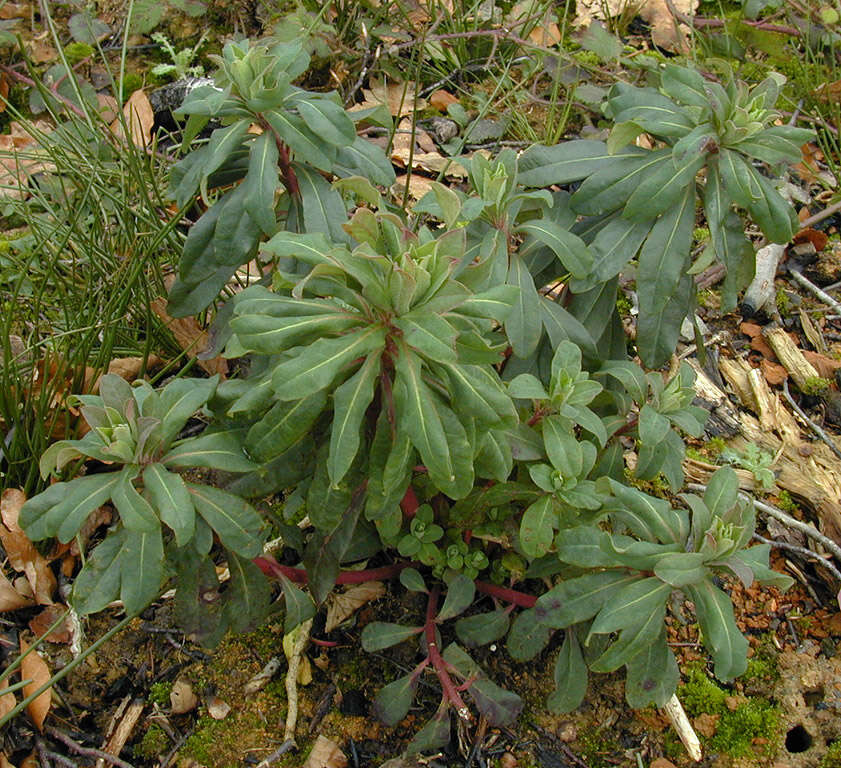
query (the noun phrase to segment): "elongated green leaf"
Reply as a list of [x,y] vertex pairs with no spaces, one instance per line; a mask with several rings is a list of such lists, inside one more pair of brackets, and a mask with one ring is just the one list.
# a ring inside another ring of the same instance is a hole
[[[637,328],[638,351],[643,363],[649,368],[656,368],[664,364],[675,351],[682,322],[691,308],[694,296],[694,282],[688,274],[684,274],[662,308],[652,312],[640,310]],[[670,483],[675,488],[681,484]]]
[[792,205],[782,198],[771,182],[759,174],[754,175],[761,191],[761,197],[752,201],[748,208],[750,215],[762,230],[765,235],[771,242],[780,243],[787,243],[799,229],[799,221]]
[[517,182],[526,187],[547,187],[554,184],[562,185],[588,177],[613,160],[604,142],[588,140],[572,140],[552,146],[532,145],[521,154],[518,160],[518,169]]
[[565,628],[573,624],[592,618],[610,598],[627,586],[638,581],[640,577],[636,575],[617,571],[603,571],[564,581],[539,597],[535,607],[537,619],[547,626],[554,628]]
[[374,701],[373,710],[377,717],[388,727],[394,727],[407,715],[416,692],[418,683],[417,675],[410,673],[390,683],[379,690]]
[[639,615],[635,622],[621,631],[617,640],[610,645],[607,650],[590,664],[590,670],[596,672],[612,672],[623,665],[627,664],[639,654],[645,651],[651,644],[655,643],[664,631],[663,624],[665,617],[665,603],[662,603],[649,613]]
[[310,315],[297,317],[274,317],[266,315],[247,315],[234,317],[230,325],[241,345],[246,350],[263,354],[278,354],[297,344],[303,345],[324,336],[334,336],[361,324],[361,318],[353,312],[334,312],[329,314]]
[[158,455],[167,449],[174,438],[182,429],[190,417],[210,399],[215,392],[218,381],[218,376],[208,379],[177,379],[169,383],[158,393],[159,397],[153,410],[144,406],[144,416],[158,417],[162,423],[152,433],[146,443],[145,454],[154,456]]
[[515,303],[518,295],[518,287],[511,285],[499,285],[479,293],[474,294],[459,304],[457,309],[458,313],[491,319],[502,322],[506,319]]
[[739,481],[735,471],[730,467],[720,467],[709,479],[704,496],[704,502],[713,516],[723,517],[736,503],[739,493]]
[[673,138],[679,138],[690,132],[694,126],[687,112],[668,98],[652,88],[639,88],[619,82],[612,87],[607,104],[613,120],[618,123],[632,121],[643,127],[648,132],[658,136]]
[[449,743],[451,727],[448,702],[443,702],[434,715],[414,736],[406,749],[406,756],[412,756],[424,752],[438,751]]
[[594,526],[587,526],[581,525],[560,531],[556,541],[558,559],[563,562],[573,565],[586,568],[607,567],[615,564],[615,559],[605,543],[611,535]]
[[62,543],[67,543],[78,533],[88,516],[100,506],[110,499],[114,491],[121,481],[121,473],[112,473],[80,477],[68,483],[62,500],[53,507],[46,522],[49,527],[58,524],[56,535]]
[[121,580],[120,597],[128,614],[139,612],[156,598],[160,592],[163,578],[164,551],[160,527],[149,533],[129,532],[127,535],[123,554],[120,559],[121,565]]
[[385,649],[404,641],[409,638],[420,633],[423,628],[406,626],[393,623],[375,621],[367,624],[362,631],[361,638],[362,647],[367,653]]
[[234,551],[227,551],[228,568],[231,575],[230,586],[225,595],[226,600],[225,613],[231,630],[235,632],[250,631],[258,627],[268,612],[271,596],[271,589],[269,581],[251,559],[239,557]]
[[264,535],[264,528],[262,520],[253,507],[242,499],[219,489],[187,482],[187,488],[190,493],[196,511],[218,535],[224,546],[232,550],[243,557],[255,557],[261,552]]
[[[261,251],[277,258],[294,258],[313,265],[330,262],[330,252],[334,249],[322,231],[304,234],[281,230],[261,246]],[[300,307],[312,307],[312,314],[321,314],[315,311],[319,304],[312,305],[313,301],[320,303],[319,300],[296,300],[287,299],[283,300],[289,303],[290,311],[283,314],[310,314],[310,311],[291,311]],[[245,296],[264,299],[268,290],[260,286],[250,286],[236,301],[237,311],[241,303],[246,304]],[[246,314],[249,310],[244,306],[241,313]],[[334,304],[329,309],[335,310]],[[285,305],[278,304],[279,309]]]
[[119,596],[120,590],[122,560],[125,554],[126,530],[121,528],[111,533],[93,550],[83,568],[77,576],[73,586],[73,606],[80,616],[99,612]]
[[636,536],[649,541],[660,541],[664,543],[684,544],[689,530],[688,519],[684,510],[673,510],[668,501],[650,495],[636,489],[615,481],[611,481],[611,489],[618,503],[610,503],[606,506],[614,516],[630,529]]
[[520,612],[513,621],[506,642],[506,648],[514,660],[522,662],[535,658],[547,645],[553,634],[554,630],[536,620],[534,608],[530,608]]
[[418,311],[414,311],[395,320],[394,325],[403,331],[406,342],[418,352],[428,359],[443,363],[454,363],[457,359],[455,348],[455,343],[457,332],[449,322],[440,315]]
[[195,529],[195,511],[191,498],[181,477],[174,473],[169,472],[159,463],[148,464],[143,473],[143,483],[152,503],[159,513],[162,521],[172,529],[179,547],[183,546],[192,539]]
[[689,67],[667,64],[660,74],[660,83],[663,90],[668,97],[685,105],[704,108],[708,106],[708,98],[705,80],[698,71]]
[[334,165],[334,172],[340,176],[360,175],[379,185],[387,187],[392,185],[396,178],[394,170],[390,162],[381,148],[365,138],[357,136],[351,145],[339,148]]
[[120,480],[115,487],[112,493],[112,500],[119,513],[124,526],[133,534],[138,533],[150,533],[160,529],[161,523],[152,507],[146,499],[138,493],[132,482],[139,472],[137,467],[127,466],[120,474]]
[[790,126],[770,126],[756,135],[732,145],[732,149],[741,152],[771,165],[782,163],[799,163],[802,157],[801,146],[814,139],[814,132]]
[[661,214],[665,215],[675,205],[675,201],[686,198],[689,189],[694,193],[690,197],[694,205],[695,175],[705,162],[705,152],[698,151],[678,160],[674,158],[672,164],[664,163],[647,173],[630,196],[623,212],[623,217],[633,221],[642,222],[651,221]]
[[[222,266],[237,267],[248,262],[255,253],[260,235],[260,228],[246,212],[248,188],[240,184],[221,201],[216,203],[221,209],[214,231],[213,250],[212,256],[207,263],[208,267],[218,268]],[[185,278],[182,267],[181,276]]]
[[65,499],[71,483],[61,482],[49,486],[42,492],[26,500],[19,514],[18,523],[25,532],[31,541],[38,541],[55,535],[63,518],[54,514],[55,507]]
[[357,454],[360,440],[360,431],[365,413],[374,396],[374,387],[380,373],[381,350],[375,350],[367,358],[356,374],[335,390],[333,407],[334,411],[327,468],[331,483],[335,486],[344,478]]
[[160,459],[168,467],[186,468],[195,467],[204,467],[234,472],[245,472],[255,470],[258,466],[245,455],[243,448],[245,430],[228,430],[186,439],[178,444]]
[[299,113],[313,134],[333,145],[340,146],[349,146],[356,138],[356,131],[352,121],[343,108],[334,102],[326,98],[311,98],[297,98],[294,103]]
[[365,356],[376,349],[383,347],[385,342],[385,332],[383,328],[375,325],[349,333],[338,338],[323,338],[302,349],[299,355],[282,362],[275,368],[272,379],[276,397],[280,400],[296,400],[328,387],[344,368],[357,359]]
[[536,349],[542,334],[542,324],[540,312],[540,298],[531,275],[522,259],[516,253],[511,255],[507,279],[508,283],[519,288],[519,295],[510,313],[506,318],[504,328],[515,354],[524,358],[532,354]]
[[654,568],[655,575],[660,579],[673,587],[680,588],[690,584],[699,582],[709,574],[708,570],[703,564],[707,556],[697,552],[681,552],[677,553],[667,554],[660,558]]
[[301,624],[315,615],[316,607],[311,597],[287,578],[281,574],[280,578],[283,591],[286,609],[284,624],[284,633],[288,634]]
[[469,365],[444,365],[444,369],[452,387],[454,397],[454,408],[458,414],[466,413],[477,419],[478,423],[488,427],[503,426],[514,426],[517,421],[517,412],[510,395],[505,389],[495,372],[484,367]]
[[250,428],[245,439],[245,443],[251,455],[261,461],[269,461],[285,452],[303,436],[312,426],[325,407],[327,398],[323,391],[317,391],[297,401],[276,403],[271,410]]
[[565,269],[575,278],[584,279],[589,275],[593,267],[593,257],[583,240],[549,219],[543,218],[529,221],[519,226],[518,230],[529,235],[550,248],[555,254]]
[[720,680],[727,681],[744,673],[747,665],[747,653],[748,643],[737,627],[734,619],[732,603],[729,597],[708,580],[686,587],[688,594],[695,604],[696,612],[704,643],[712,655],[715,666],[715,674]]
[[341,194],[319,173],[299,163],[293,163],[293,169],[296,175],[301,199],[300,210],[305,232],[325,233],[334,243],[346,243],[350,240],[342,226],[348,217]]
[[548,708],[555,713],[560,714],[573,711],[580,706],[586,694],[588,679],[587,669],[574,629],[568,629],[565,634],[564,642],[557,656],[554,668],[555,689],[549,696],[546,703]]
[[664,605],[671,591],[671,586],[654,577],[649,577],[629,585],[614,594],[603,606],[590,627],[590,634],[603,634],[619,630],[634,624],[640,615],[645,615]]
[[279,185],[278,160],[278,147],[270,132],[264,132],[254,140],[250,148],[248,173],[243,183],[248,188],[245,197],[244,207],[250,217],[260,228],[265,235],[272,236],[278,227],[275,212],[275,194]]
[[496,641],[505,636],[509,628],[509,612],[503,608],[489,613],[479,614],[459,619],[455,625],[456,634],[461,642],[468,647],[480,647]]
[[335,148],[321,141],[317,135],[311,131],[304,120],[286,111],[280,110],[271,110],[264,113],[264,117],[271,127],[293,151],[297,158],[327,172],[331,172],[335,156]]
[[657,172],[658,168],[669,167],[673,165],[671,150],[660,150],[648,152],[623,153],[613,156],[610,164],[587,178],[580,187],[572,196],[570,202],[576,212],[587,215],[597,215],[611,212],[624,205],[637,187],[649,174]]
[[234,150],[239,148],[247,134],[248,122],[239,120],[229,126],[214,130],[206,147],[201,150],[200,159],[196,158],[193,162],[188,173],[184,175],[175,191],[176,203],[179,208],[184,207],[196,192],[200,184],[206,181],[207,177],[221,166]]
[[614,218],[599,230],[595,238],[589,247],[593,257],[594,267],[594,278],[599,282],[605,281],[619,274],[636,254],[649,232],[652,224],[646,221],[637,221],[631,222],[623,218]]
[[680,678],[680,674],[674,655],[665,642],[665,629],[658,638],[626,663],[627,673],[625,690],[628,703],[632,708],[639,709],[652,704],[659,707],[664,706],[674,693]]
[[763,193],[758,181],[758,175],[749,163],[744,160],[738,153],[723,148],[720,150],[718,165],[726,191],[739,206],[748,209],[755,202],[763,198]]

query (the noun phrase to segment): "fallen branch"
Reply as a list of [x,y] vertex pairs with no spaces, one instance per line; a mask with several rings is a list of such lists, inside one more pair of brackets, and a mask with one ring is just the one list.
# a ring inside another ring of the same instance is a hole
[[832,439],[822,428],[809,418],[806,414],[793,399],[789,391],[787,381],[783,381],[783,394],[789,404],[798,415],[809,427],[830,449],[838,458],[841,458],[841,451]]
[[807,548],[785,542],[768,539],[755,533],[753,537],[756,540],[776,548],[782,549],[802,555],[809,558],[818,560],[823,566],[829,570],[838,581],[841,582],[841,572],[825,557]]
[[56,728],[48,726],[44,729],[48,734],[65,745],[72,751],[85,757],[100,758],[109,763],[120,768],[134,768],[131,764],[115,756],[96,748],[85,747],[75,741],[68,735]]
[[302,656],[309,638],[309,634],[313,621],[309,619],[301,624],[292,631],[295,635],[291,652],[287,655],[288,663],[288,668],[285,680],[288,707],[284,735],[284,742],[292,742],[292,747],[296,746],[294,737],[298,714],[298,703],[297,680]]
[[790,269],[789,274],[798,284],[805,288],[821,301],[835,311],[836,313],[841,314],[841,304],[820,288],[814,284],[798,271],[794,269]]

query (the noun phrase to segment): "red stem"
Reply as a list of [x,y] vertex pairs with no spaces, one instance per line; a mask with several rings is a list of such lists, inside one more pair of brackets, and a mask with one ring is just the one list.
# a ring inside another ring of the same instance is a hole
[[475,580],[475,586],[477,590],[488,595],[505,601],[524,608],[531,608],[535,606],[537,598],[532,595],[512,589],[500,586],[479,580]]
[[419,506],[419,504],[415,493],[411,485],[409,485],[400,504],[405,518],[411,520],[415,515]]
[[[397,563],[395,564],[372,569],[341,571],[337,577],[336,584],[359,584],[368,581],[384,580],[396,577],[405,568],[411,563]],[[298,584],[306,584],[309,579],[305,570],[280,564],[269,555],[265,555],[254,558],[254,562],[266,576],[277,577],[281,575]]]
[[436,585],[429,594],[426,613],[426,618],[424,627],[425,637],[429,659],[435,671],[443,690],[445,699],[454,706],[459,717],[466,721],[471,719],[470,711],[465,704],[459,692],[448,673],[446,663],[441,656],[437,644],[435,630],[435,619],[437,612],[438,597],[440,592],[440,587]]

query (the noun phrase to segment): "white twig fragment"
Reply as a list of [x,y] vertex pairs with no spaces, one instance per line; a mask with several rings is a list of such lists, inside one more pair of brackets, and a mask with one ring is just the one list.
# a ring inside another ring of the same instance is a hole
[[754,316],[767,305],[772,305],[775,298],[774,280],[779,263],[785,250],[785,245],[771,243],[759,249],[756,254],[756,266],[754,279],[748,287],[744,295],[742,306],[743,313],[747,316]]
[[680,702],[674,693],[664,707],[664,711],[692,760],[697,762],[702,759],[702,753],[699,739],[690,722]]

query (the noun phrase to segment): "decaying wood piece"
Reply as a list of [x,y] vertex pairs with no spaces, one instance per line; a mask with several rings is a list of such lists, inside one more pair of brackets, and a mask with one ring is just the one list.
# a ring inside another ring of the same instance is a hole
[[287,653],[288,669],[285,681],[288,707],[284,735],[284,742],[291,741],[294,745],[294,738],[298,715],[298,692],[297,688],[298,676],[302,658],[309,639],[310,631],[313,622],[311,618],[294,629],[291,651]]
[[769,315],[776,309],[773,300],[775,295],[774,280],[780,261],[785,251],[786,245],[771,243],[759,249],[756,254],[756,266],[754,279],[745,292],[741,307],[744,317],[751,317],[761,311],[770,309]]
[[779,360],[789,374],[800,391],[808,391],[808,379],[814,380],[820,377],[817,371],[806,359],[785,330],[779,327],[766,327],[763,331],[763,335]]
[[[787,491],[800,503],[814,511],[819,531],[841,545],[841,462],[824,443],[805,440],[796,418],[782,403],[779,395],[771,391],[760,371],[751,368],[746,361],[721,359],[719,368],[724,378],[739,396],[745,408],[754,413],[740,412],[741,434],[728,441],[728,447],[742,452],[748,443],[754,443],[775,457],[773,468],[777,476],[777,486]],[[704,468],[690,465],[692,479],[704,483]]]
[[693,386],[697,399],[696,403],[710,412],[710,416],[705,428],[706,434],[712,437],[730,438],[740,433],[740,418],[737,410],[732,404],[727,396],[701,367],[696,359],[689,359],[684,361],[691,366],[697,376]]
[[691,759],[697,762],[702,759],[702,753],[699,739],[688,718],[677,696],[673,694],[669,700],[664,706],[663,710],[685,747]]
[[[118,757],[133,732],[136,725],[142,714],[145,704],[144,700],[139,698],[131,700],[127,697],[120,705],[109,728],[110,734],[102,746],[102,751],[111,755]],[[106,761],[101,757],[96,760],[96,768],[104,768]]]

